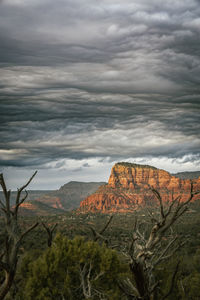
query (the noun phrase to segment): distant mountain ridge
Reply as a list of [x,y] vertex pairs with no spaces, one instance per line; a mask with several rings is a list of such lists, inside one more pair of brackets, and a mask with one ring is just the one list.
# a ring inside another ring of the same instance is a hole
[[[175,176],[172,176],[169,172],[147,165],[141,165],[124,162],[119,162],[113,166],[108,183],[107,185],[102,186],[94,193],[81,202],[80,207],[80,211],[89,211],[93,212],[97,211],[106,212],[120,212],[130,210],[134,210],[140,207],[143,207],[147,205],[155,205],[157,200],[150,189],[152,187],[158,190],[162,196],[163,201],[172,201],[172,191],[175,197],[181,195],[181,201],[185,200],[189,197],[191,185],[190,179],[181,179]],[[191,180],[193,181],[194,190],[200,190],[200,178]],[[193,198],[196,199],[197,195]]]
[[[28,196],[26,201],[30,201],[35,200],[39,197],[40,197],[45,194],[51,192],[48,190],[27,190],[28,192]],[[17,191],[11,191],[11,204],[12,206],[15,202],[16,196],[17,195]],[[0,191],[0,195],[1,199],[4,199],[3,191]],[[24,193],[23,193],[24,195],[26,194]]]
[[198,179],[200,176],[200,171],[196,171],[192,172],[179,172],[174,174],[170,174],[178,178],[183,179]]
[[[71,181],[60,187],[60,189],[51,191],[45,190],[29,190],[27,199],[22,206],[20,210],[21,214],[28,215],[41,215],[56,214],[75,209],[79,207],[81,202],[81,209],[98,210],[107,210],[109,200],[115,211],[130,209],[129,203],[141,201],[141,195],[138,194],[146,193],[143,199],[142,203],[148,203],[152,197],[152,195],[148,195],[145,185],[147,183],[141,181],[149,180],[148,184],[155,184],[155,182],[166,180],[168,181],[168,187],[162,187],[161,190],[168,188],[170,180],[177,192],[181,189],[181,180],[196,180],[200,177],[200,171],[190,172],[180,172],[175,174],[171,174],[165,171],[152,166],[136,164],[124,162],[119,162],[113,167],[108,184],[104,182],[85,182]],[[14,205],[14,201],[16,197],[16,191],[11,192],[11,205]],[[124,175],[116,174],[118,173],[117,168],[124,168]],[[135,169],[135,179],[130,177],[132,171],[130,170]],[[0,199],[4,198],[2,190],[0,192]],[[184,182],[188,186],[190,185],[189,181]],[[154,186],[159,189],[159,184]],[[144,184],[143,189],[141,188],[141,184]],[[89,203],[92,198],[94,202]]]
[[24,202],[22,206],[20,208],[19,213],[22,215],[26,215],[30,216],[31,215],[33,216],[37,215],[42,216],[59,214],[63,213],[63,210],[61,209],[52,207],[41,202],[36,200],[31,200],[33,201],[28,201]]
[[75,209],[79,207],[81,201],[91,194],[95,192],[101,185],[105,184],[105,182],[84,182],[72,181],[62,186],[59,190],[52,191],[46,192],[48,193],[43,193],[37,197],[34,201],[27,201],[23,203],[20,209],[22,213],[27,214],[29,210],[31,214],[40,214],[37,210],[41,208],[40,202],[42,205],[42,210],[44,215],[46,207],[46,213],[61,213],[66,211]]

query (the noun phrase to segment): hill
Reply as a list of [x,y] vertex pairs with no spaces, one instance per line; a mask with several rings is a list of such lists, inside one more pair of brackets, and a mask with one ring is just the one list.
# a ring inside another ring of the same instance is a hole
[[[40,197],[41,197],[46,194],[50,192],[51,191],[45,190],[28,190],[28,196],[26,200],[27,201],[31,201],[35,200]],[[17,193],[17,191],[11,191],[11,196],[10,201],[11,199],[11,205],[14,205]],[[0,199],[4,199],[3,191],[0,191]],[[26,194],[23,191],[22,196]]]
[[172,175],[178,178],[183,179],[198,179],[200,176],[200,171],[196,171],[194,172],[181,172],[173,174]]
[[63,210],[58,208],[54,208],[39,201],[35,200],[33,201],[29,201],[25,202],[21,205],[19,210],[19,214],[25,216],[41,216],[39,215],[45,216],[59,214],[63,213]]
[[29,194],[29,201],[24,202],[21,207],[20,210],[22,214],[36,214],[36,215],[40,214],[42,215],[60,213],[66,211],[75,209],[79,207],[81,201],[88,196],[93,193],[103,184],[106,182],[80,182],[72,181],[62,186],[59,190],[52,191],[48,191],[45,193],[38,194],[37,193],[38,197],[31,198],[32,193]]
[[[152,187],[160,192],[164,201],[172,201],[172,192],[174,198],[181,195],[181,201],[186,200],[190,194],[191,183],[189,179],[181,179],[172,175],[166,171],[150,166],[119,162],[113,166],[108,184],[102,186],[94,193],[81,202],[80,207],[80,211],[89,211],[96,212],[94,211],[109,212],[121,212],[130,210],[134,210],[140,207],[156,205],[157,201],[150,188]],[[200,189],[200,178],[198,179],[193,179],[194,190]],[[197,199],[197,195],[195,199]]]

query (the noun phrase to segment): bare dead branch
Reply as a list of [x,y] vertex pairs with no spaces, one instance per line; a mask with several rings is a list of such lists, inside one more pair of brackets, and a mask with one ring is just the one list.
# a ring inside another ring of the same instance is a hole
[[100,271],[99,275],[98,273],[94,279],[95,282],[97,280],[105,274],[106,273],[102,271],[101,273]]
[[21,194],[24,189],[28,186],[37,173],[37,171],[34,172],[34,173],[27,182],[27,183],[23,185],[23,186],[18,189],[17,193],[16,202],[16,206],[19,206]]
[[5,182],[2,172],[0,175],[0,184],[2,188],[4,195],[5,199],[7,200],[9,194],[8,193],[8,192]]
[[28,194],[25,190],[25,196],[20,200],[21,193],[28,185],[36,174],[36,171],[31,177],[26,184],[19,189],[16,197],[14,210],[11,209],[10,199],[11,191],[8,191],[4,180],[3,174],[0,174],[0,184],[3,191],[5,204],[3,201],[0,201],[0,207],[4,214],[5,224],[5,232],[6,234],[4,248],[3,252],[0,257],[0,267],[4,272],[4,277],[1,283],[0,292],[0,300],[3,300],[9,291],[13,283],[17,267],[19,251],[20,246],[23,239],[26,235],[38,225],[38,223],[34,224],[23,233],[21,235],[20,227],[17,220],[18,214],[18,209],[21,204],[27,199]]
[[[156,189],[152,188],[151,189],[159,204],[159,215],[154,215],[148,210],[152,223],[153,223],[150,231],[148,235],[144,235],[144,231],[140,230],[137,219],[135,218],[133,234],[130,246],[126,255],[129,257],[129,261],[130,269],[136,281],[128,285],[124,288],[123,283],[120,288],[125,291],[126,295],[133,299],[143,299],[147,300],[154,299],[154,297],[157,293],[159,285],[159,281],[156,282],[154,275],[154,270],[161,262],[170,258],[184,243],[177,244],[177,236],[174,236],[172,225],[188,210],[188,205],[192,200],[194,195],[198,194],[199,192],[193,190],[193,185],[191,181],[190,194],[185,202],[181,202],[181,195],[174,197],[174,193],[172,191],[172,199],[171,203],[164,204],[161,194]],[[173,282],[178,271],[178,265],[177,265],[173,274],[172,279],[168,293],[161,299],[163,300],[169,296],[173,289]],[[169,229],[170,235],[165,235]],[[166,241],[166,244],[162,242],[164,237]],[[135,293],[135,288],[138,292],[138,297]]]
[[25,189],[25,194],[24,198],[21,199],[19,203],[20,206],[25,200],[26,200],[28,196],[28,193]]
[[104,235],[103,234],[110,224],[113,218],[113,215],[111,215],[108,221],[104,227],[99,233],[100,235]]
[[26,235],[35,228],[37,227],[39,223],[38,222],[28,228],[25,232],[21,234],[19,241],[21,242]]
[[24,198],[19,201],[14,208],[14,213],[16,219],[18,215],[18,210],[21,204],[26,200],[28,196],[28,193],[25,189],[25,194]]
[[106,240],[106,238],[95,230],[93,227],[89,227],[92,232],[93,236],[93,240],[95,241],[102,240]]
[[93,236],[93,239],[94,241],[103,240],[107,241],[107,238],[104,237],[103,234],[110,224],[113,218],[113,216],[110,216],[109,220],[108,221],[101,231],[99,232],[98,232],[92,227],[91,226],[89,227],[92,232]]
[[[4,209],[5,207],[6,211],[6,213],[5,214],[7,219],[7,223],[9,222],[10,212],[10,194],[11,192],[7,190],[7,189],[3,175],[4,174],[0,174],[0,184],[2,188],[4,194],[5,202],[5,206],[4,204],[2,208]],[[4,211],[5,213],[5,210],[3,210]]]
[[53,232],[57,226],[59,224],[56,223],[51,230]]
[[140,298],[139,297],[139,293],[137,289],[130,280],[128,277],[127,279],[120,282],[118,282],[118,286],[123,293],[131,299],[142,299]]
[[136,235],[134,233],[132,239],[129,249],[129,251],[128,252],[131,258],[133,259],[133,256],[132,256],[134,253],[134,245],[136,240],[138,239]]
[[138,219],[136,215],[135,219],[133,231],[134,233],[136,231],[138,223]]
[[44,222],[41,222],[41,223],[47,232],[49,233],[50,231],[49,226],[48,228]]
[[166,212],[165,215],[166,219],[168,216],[168,214],[169,216],[176,202],[176,198],[175,200],[173,200],[171,204],[170,203],[169,207]]
[[5,210],[6,208],[3,202],[0,200],[0,204],[3,209]]
[[152,287],[150,292],[151,292],[152,295],[154,292],[158,287],[160,283],[160,281],[157,281]]
[[179,267],[180,263],[180,261],[178,261],[178,262],[175,269],[171,279],[171,282],[169,290],[166,295],[165,295],[160,299],[162,300],[166,299],[172,292],[175,284],[175,278],[178,272]]
[[159,202],[160,206],[160,213],[163,219],[165,218],[164,210],[163,205],[162,199],[160,193],[156,190],[153,188],[151,189],[152,191],[156,196]]
[[150,217],[152,223],[157,223],[157,218],[156,220],[152,213],[148,208],[147,210],[148,214]]
[[80,264],[80,276],[81,284],[83,291],[84,297],[87,299],[92,297],[92,290],[91,275],[92,266],[91,262],[89,263],[85,263],[82,267]]
[[27,182],[27,183],[23,185],[23,186],[18,189],[18,190],[20,193],[30,184],[32,180],[35,176],[37,173],[37,171],[34,172],[34,173]]
[[1,209],[4,213],[5,215],[7,211],[6,208],[1,207]]
[[47,241],[48,247],[51,247],[53,238],[53,233],[58,224],[57,223],[51,228],[50,228],[43,222],[41,222],[41,223],[45,229],[47,233],[48,239]]
[[[177,239],[177,236],[175,236],[167,245],[161,253],[157,260],[155,261],[154,266],[155,267],[158,263],[159,265],[160,261],[166,258],[165,255],[168,251],[169,249],[174,243]],[[172,256],[174,253],[174,252],[170,254],[173,254],[171,255],[169,256]],[[178,249],[177,247],[176,251]]]
[[6,263],[2,261],[0,261],[0,269],[5,270],[8,272],[9,272],[9,265]]

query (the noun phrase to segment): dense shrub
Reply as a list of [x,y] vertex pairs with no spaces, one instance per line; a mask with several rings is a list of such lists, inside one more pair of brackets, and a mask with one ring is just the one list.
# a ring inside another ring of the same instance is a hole
[[120,260],[117,254],[114,250],[109,249],[104,245],[100,246],[98,243],[91,241],[85,241],[83,238],[77,237],[75,239],[71,240],[59,234],[56,237],[52,247],[46,250],[38,259],[33,262],[28,264],[28,268],[23,267],[24,283],[23,291],[18,299],[37,300],[86,299],[101,299],[102,295],[108,299],[122,299],[122,295],[120,290],[118,287],[118,280],[127,272],[127,268]]

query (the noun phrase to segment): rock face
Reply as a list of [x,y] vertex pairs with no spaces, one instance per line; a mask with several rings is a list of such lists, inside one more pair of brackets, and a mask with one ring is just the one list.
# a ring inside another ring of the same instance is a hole
[[58,200],[60,200],[60,205],[62,205],[62,208],[66,210],[71,210],[79,207],[81,201],[85,199],[88,196],[96,191],[99,187],[100,186],[105,184],[105,182],[82,182],[72,181],[62,186],[58,191],[54,192],[54,195],[56,199],[57,197],[57,202],[56,202],[58,205]]
[[[96,191],[98,187],[105,184],[105,182],[80,182],[72,181],[62,186],[59,190],[53,191],[44,191],[46,192],[38,191],[29,191],[29,201],[26,201],[21,205],[20,210],[21,214],[43,215],[54,214],[59,214],[79,207],[80,203],[83,199]],[[15,198],[17,193],[14,193]],[[14,199],[12,203],[14,205]]]
[[29,201],[22,203],[22,204],[19,209],[19,214],[22,215],[33,215],[31,216],[40,215],[54,215],[60,213],[64,212],[63,211],[62,209],[55,207],[57,208],[51,207],[41,202],[36,200],[32,200],[34,201]]
[[62,206],[61,199],[59,197],[53,196],[46,194],[48,195],[44,195],[43,197],[37,199],[37,201],[49,206],[50,207],[58,209],[64,209],[63,204]]
[[[181,201],[185,201],[189,197],[190,193],[191,183],[189,179],[184,180],[171,175],[171,174],[163,170],[158,169],[154,167],[121,162],[114,165],[107,185],[102,186],[93,194],[80,203],[80,210],[85,211],[93,211],[112,212],[132,210],[148,205],[156,205],[157,201],[150,188],[152,187],[158,190],[165,202],[172,200],[172,194],[173,192],[174,198],[181,195]],[[192,180],[194,188],[194,190],[200,190],[200,178]],[[197,199],[198,195],[196,195],[193,200]]]
[[39,201],[51,207],[66,210],[71,210],[79,207],[81,201],[91,194],[95,192],[98,188],[100,186],[106,183],[104,182],[80,182],[72,181],[62,186],[59,190],[55,191],[53,191],[37,199],[37,201]]

